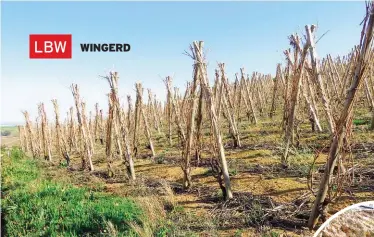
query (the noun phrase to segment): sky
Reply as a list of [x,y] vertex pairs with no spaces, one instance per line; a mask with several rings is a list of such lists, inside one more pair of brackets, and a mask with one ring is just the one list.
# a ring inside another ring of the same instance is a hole
[[[54,118],[52,99],[57,99],[60,106],[60,116],[64,119],[70,106],[74,105],[73,98],[69,86],[73,83],[78,84],[82,98],[86,103],[87,111],[93,110],[96,102],[106,111],[108,102],[106,95],[109,91],[109,84],[99,75],[106,75],[111,69],[119,72],[119,92],[121,100],[124,104],[129,93],[135,101],[135,82],[142,82],[144,89],[144,100],[147,100],[147,88],[151,89],[158,99],[165,100],[166,92],[163,80],[166,76],[173,76],[173,86],[184,89],[187,81],[192,79],[193,60],[183,53],[194,40],[203,40],[207,54],[209,79],[213,81],[214,71],[218,62],[225,62],[228,79],[232,79],[242,66],[248,74],[256,71],[266,74],[275,74],[276,64],[286,62],[282,51],[289,48],[288,36],[293,33],[304,34],[306,24],[318,24],[317,37],[327,33],[318,43],[317,50],[319,56],[324,56],[329,53],[333,56],[347,54],[359,41],[361,28],[360,24],[365,14],[365,5],[364,1],[345,2],[117,2],[7,2],[1,1],[1,124],[23,124],[24,119],[21,110],[28,110],[33,121],[37,116],[37,103],[45,102],[48,119],[52,122]],[[29,34],[72,34],[73,44],[73,55],[71,60],[56,59],[52,60],[29,59]],[[84,53],[80,51],[80,43],[127,43],[131,45],[131,52],[98,52]]]

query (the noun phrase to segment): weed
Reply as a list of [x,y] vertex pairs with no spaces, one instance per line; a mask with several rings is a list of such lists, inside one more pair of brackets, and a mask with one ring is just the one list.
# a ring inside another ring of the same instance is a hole
[[244,231],[239,229],[235,231],[234,236],[235,237],[241,237],[243,233],[243,232]]
[[172,233],[173,230],[170,227],[164,226],[160,228],[155,232],[155,236],[158,237],[163,237],[167,236]]
[[162,154],[160,155],[155,158],[155,162],[158,164],[164,164],[165,162],[165,156],[166,155]]
[[263,234],[262,237],[280,237],[281,236],[280,233],[274,231],[270,231],[270,232]]
[[61,161],[58,166],[60,168],[66,168],[67,166],[67,165],[66,161]]
[[183,206],[177,205],[176,205],[173,210],[173,212],[180,213],[184,212],[185,211]]
[[246,219],[249,225],[254,226],[260,226],[263,224],[264,218],[264,214],[265,214],[260,203],[257,201],[253,201],[251,211],[247,217],[246,215]]
[[229,169],[229,174],[230,176],[234,176],[238,174],[238,170],[235,168],[231,169]]
[[355,126],[366,125],[370,123],[370,120],[362,119],[355,119],[354,118],[353,123]]

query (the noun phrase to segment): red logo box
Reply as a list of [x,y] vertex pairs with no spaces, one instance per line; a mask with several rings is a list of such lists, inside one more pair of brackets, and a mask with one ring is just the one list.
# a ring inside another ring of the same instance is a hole
[[72,34],[29,34],[29,58],[32,59],[72,59]]

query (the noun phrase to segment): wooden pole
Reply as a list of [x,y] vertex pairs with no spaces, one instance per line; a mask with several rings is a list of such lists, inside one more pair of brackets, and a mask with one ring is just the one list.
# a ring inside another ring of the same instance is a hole
[[314,33],[315,27],[314,25],[310,26],[312,27],[306,26],[306,30],[307,42],[310,46],[309,48],[311,60],[315,78],[320,95],[321,93],[321,98],[326,117],[329,127],[331,133],[334,134],[335,130],[335,125],[330,107],[330,103],[325,91],[325,87],[324,87],[318,59],[314,39]]
[[209,110],[210,114],[210,119],[214,134],[218,150],[218,152],[222,169],[222,174],[224,178],[225,187],[226,191],[225,195],[225,199],[231,199],[233,196],[231,189],[231,185],[225,153],[221,135],[217,119],[215,106],[213,94],[208,82],[206,69],[206,65],[204,61],[203,50],[203,41],[198,42],[194,41],[193,44],[195,65],[196,65],[200,72],[200,82],[203,89],[206,100],[206,105]]
[[336,126],[336,132],[331,143],[325,170],[311,213],[308,223],[308,226],[311,230],[316,224],[320,215],[320,210],[329,203],[324,203],[327,195],[329,184],[341,150],[345,133],[345,128],[353,108],[353,104],[359,87],[364,78],[363,76],[367,65],[367,56],[372,41],[374,26],[374,3],[370,2],[367,6],[367,11],[363,26],[363,34],[361,36],[359,54],[355,63],[355,68],[352,83],[347,93],[342,112]]

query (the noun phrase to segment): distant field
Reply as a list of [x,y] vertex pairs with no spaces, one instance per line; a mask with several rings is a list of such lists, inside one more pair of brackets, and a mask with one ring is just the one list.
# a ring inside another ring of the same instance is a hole
[[10,134],[6,136],[1,136],[1,145],[9,146],[18,145],[18,141],[19,132],[17,126],[2,126],[0,127],[1,133],[8,131],[10,132]]

